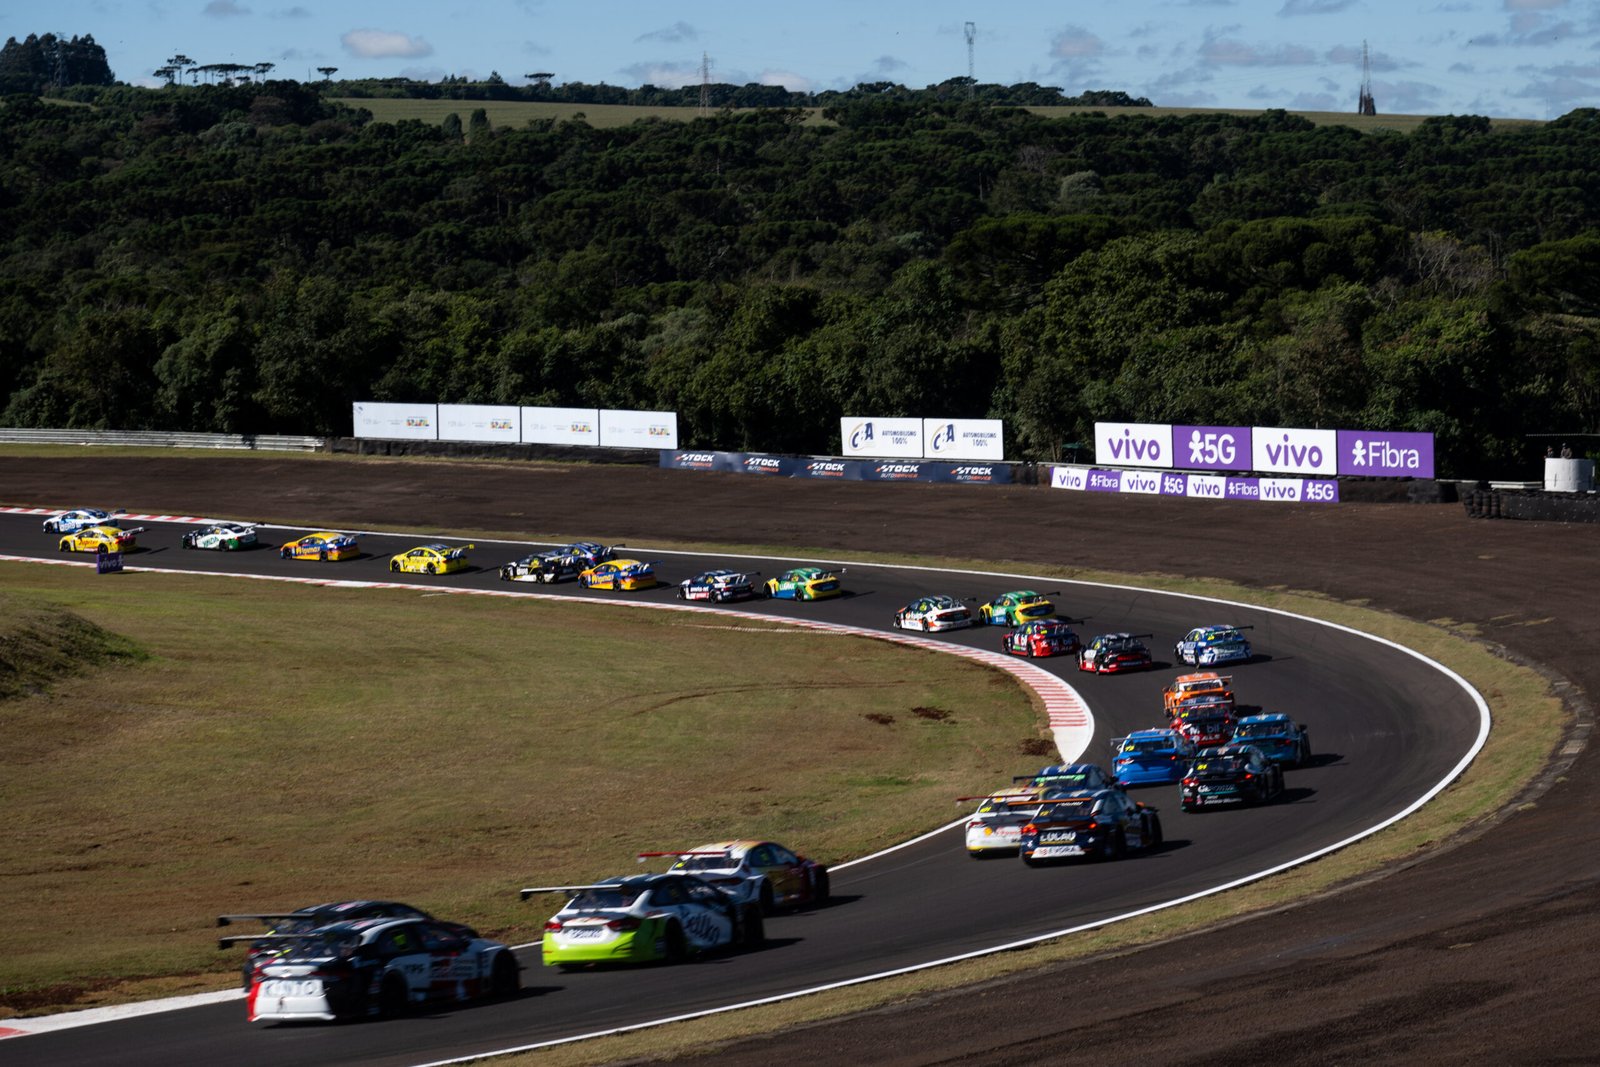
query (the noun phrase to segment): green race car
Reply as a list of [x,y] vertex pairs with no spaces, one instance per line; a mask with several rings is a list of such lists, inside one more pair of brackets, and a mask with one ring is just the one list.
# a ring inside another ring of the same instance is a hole
[[1052,618],[1055,614],[1055,606],[1044,595],[1031,590],[1019,590],[1003,594],[980,606],[980,614],[983,621],[989,625],[1018,626],[1028,622]]
[[835,597],[843,594],[839,576],[844,572],[815,567],[799,567],[784,572],[766,582],[767,594],[773,598],[799,600],[814,600]]
[[535,887],[522,890],[522,899],[542,893],[564,892],[570,895],[567,904],[546,922],[541,950],[544,964],[566,969],[596,963],[632,963],[662,960],[676,962],[698,954],[736,945],[755,946],[765,941],[763,921],[758,903],[741,903],[718,888],[692,875],[669,873],[616,878],[586,886]]

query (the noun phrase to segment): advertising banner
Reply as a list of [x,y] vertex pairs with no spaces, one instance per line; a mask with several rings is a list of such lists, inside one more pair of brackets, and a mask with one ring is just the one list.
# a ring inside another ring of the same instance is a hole
[[1259,500],[1259,479],[1252,477],[1241,478],[1229,477],[1224,480],[1226,500]]
[[438,408],[438,439],[448,441],[496,442],[514,444],[520,442],[520,409],[514,406],[446,405],[440,404]]
[[521,442],[534,444],[571,445],[596,447],[600,445],[599,429],[600,427],[598,409],[554,407],[521,407]]
[[941,479],[964,484],[1010,484],[1012,480],[1012,467],[1002,464],[933,464],[934,467],[947,467]]
[[1252,436],[1252,470],[1265,473],[1291,473],[1330,476],[1337,474],[1337,431],[1267,427],[1255,427]]
[[1189,475],[1164,471],[1161,475],[1160,494],[1166,496],[1187,496]]
[[674,449],[678,448],[677,412],[635,411],[604,409],[599,412],[600,436],[599,444],[603,447]]
[[1052,467],[1051,487],[1079,491],[1087,490],[1088,469],[1075,467]]
[[689,470],[728,470],[732,467],[723,458],[729,454],[706,451],[685,451],[663,450],[660,455],[660,467],[666,469]]
[[1168,468],[1181,465],[1173,461],[1173,427],[1163,424],[1105,423],[1096,422],[1095,427],[1095,462],[1103,464],[1130,467],[1149,467]]
[[1224,476],[1192,474],[1185,477],[1185,495],[1190,498],[1222,500],[1227,498],[1227,480]]
[[901,458],[921,459],[923,455],[922,420],[918,418],[847,417],[841,418],[841,452],[845,457]]
[[437,440],[437,406],[433,404],[358,402],[353,404],[353,437],[390,439]]
[[1338,474],[1392,477],[1434,478],[1434,437],[1433,433],[1338,430],[1337,434]]
[[1085,488],[1089,491],[1108,492],[1121,492],[1122,480],[1124,472],[1116,470],[1107,470],[1089,469]]
[[1245,427],[1191,426],[1175,425],[1172,429],[1173,457],[1168,466],[1185,469],[1223,471],[1233,471],[1249,469],[1253,461],[1251,428]]
[[970,419],[923,419],[923,457],[930,459],[1002,461],[1003,457],[1003,421]]
[[1162,480],[1159,472],[1135,470],[1122,471],[1120,491],[1125,494],[1155,495],[1160,493]]
[[728,471],[773,476],[860,481],[904,481],[979,484],[1010,484],[1013,470],[1005,464],[963,464],[935,461],[871,461],[806,458],[749,453],[676,450],[661,450],[660,466],[667,469]]

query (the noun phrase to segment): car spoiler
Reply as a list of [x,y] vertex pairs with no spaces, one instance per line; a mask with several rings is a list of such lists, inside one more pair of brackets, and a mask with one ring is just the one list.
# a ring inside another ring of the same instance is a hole
[[264,913],[232,914],[218,915],[215,926],[225,927],[241,921],[303,920],[314,919],[314,915],[303,912],[295,913],[285,912],[281,913]]
[[475,544],[468,544],[452,550],[444,554],[444,559],[454,559],[462,557],[467,551],[475,549]]
[[1011,803],[1015,800],[1024,798],[1028,795],[1022,791],[1011,793],[989,794],[974,796],[964,796],[955,798],[955,803],[960,803],[978,801],[990,801],[998,803]]
[[562,892],[571,895],[587,890],[602,889],[615,889],[622,888],[621,884],[614,882],[593,884],[534,887],[523,888],[519,891],[520,899],[525,901],[533,896],[548,893]]
[[660,850],[658,851],[645,851],[637,853],[637,858],[641,861],[651,858],[698,856],[709,856],[731,858],[731,853],[727,850]]
[[275,934],[267,933],[248,935],[232,935],[218,938],[217,945],[219,949],[226,949],[240,943],[249,943],[268,942],[279,943],[312,940],[322,936],[321,928],[297,934]]

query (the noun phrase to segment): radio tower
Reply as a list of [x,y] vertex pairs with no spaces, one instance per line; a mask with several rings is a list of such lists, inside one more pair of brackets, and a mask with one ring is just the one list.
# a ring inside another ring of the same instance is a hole
[[974,46],[976,34],[976,23],[968,20],[964,25],[964,34],[967,46],[968,60],[968,84],[967,88],[969,101],[975,97],[975,73]]
[[1358,113],[1362,115],[1374,116],[1377,114],[1372,90],[1370,74],[1370,60],[1367,42],[1363,41],[1363,75],[1359,94]]
[[701,83],[699,97],[699,113],[703,116],[709,115],[711,106],[710,79],[710,66],[708,54],[703,51],[700,69]]

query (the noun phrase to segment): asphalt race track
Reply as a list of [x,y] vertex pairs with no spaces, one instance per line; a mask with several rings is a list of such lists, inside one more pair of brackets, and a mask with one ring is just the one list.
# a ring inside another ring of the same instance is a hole
[[[1318,765],[1286,773],[1286,801],[1255,809],[1188,815],[1178,809],[1175,786],[1141,790],[1137,797],[1161,807],[1167,843],[1160,852],[1115,863],[1031,870],[1012,858],[975,862],[966,856],[957,830],[834,875],[831,907],[770,919],[764,949],[682,965],[566,975],[540,967],[536,949],[523,952],[525,994],[516,1002],[479,1006],[380,1024],[256,1027],[246,1024],[241,1002],[191,1009],[5,1041],[6,1064],[231,1064],[411,1064],[571,1036],[829,983],[1059,930],[1186,895],[1263,870],[1344,839],[1404,809],[1446,775],[1473,745],[1480,727],[1477,707],[1464,691],[1424,663],[1398,650],[1326,626],[1254,609],[1214,607],[1172,595],[1029,580],[851,565],[844,579],[850,596],[814,605],[775,601],[740,605],[741,610],[887,629],[892,611],[925,592],[987,597],[1017,587],[1060,589],[1059,610],[1087,622],[1076,627],[1082,636],[1121,630],[1153,633],[1158,669],[1145,674],[1100,677],[1077,673],[1070,659],[1031,661],[1061,675],[1079,690],[1096,718],[1095,741],[1083,759],[1107,763],[1107,738],[1161,722],[1158,690],[1172,675],[1171,646],[1191,626],[1212,622],[1249,624],[1257,661],[1230,668],[1241,704],[1290,712],[1310,728]],[[600,593],[575,587],[500,583],[494,568],[528,549],[479,541],[472,558],[481,568],[444,578],[392,575],[389,556],[433,537],[386,535],[363,537],[364,558],[334,565],[280,560],[272,547],[232,553],[181,550],[179,524],[142,522],[141,550],[127,557],[129,567],[237,572],[525,591],[593,599],[671,600],[676,580],[733,559],[668,554],[637,546],[625,554],[657,560],[665,586],[643,593]],[[56,537],[41,533],[37,516],[2,515],[0,554],[56,558]],[[944,634],[935,639],[998,650],[1001,627]],[[85,570],[85,578],[133,597],[146,574],[100,578]],[[772,574],[788,565],[827,561],[801,559],[738,563]],[[404,887],[372,887],[373,896],[405,899]],[[273,545],[295,534],[281,529],[262,531]],[[617,856],[616,874],[635,870],[631,856]],[[1019,757],[1016,773],[1034,770],[1037,764]],[[930,824],[961,813],[930,812]]]

